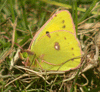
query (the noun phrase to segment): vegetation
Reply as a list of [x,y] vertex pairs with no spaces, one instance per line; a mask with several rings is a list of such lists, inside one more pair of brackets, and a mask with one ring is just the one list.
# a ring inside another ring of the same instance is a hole
[[[98,0],[0,0],[0,92],[53,92],[90,92],[88,91],[94,92],[98,92],[100,89],[100,64],[99,66],[100,60],[100,53],[99,55],[100,49],[100,29],[99,31],[100,25],[100,1]],[[83,61],[84,61],[82,66],[79,70],[75,71],[65,72],[67,73],[59,72],[39,72],[23,66],[21,59],[13,60],[17,58],[14,58],[19,49],[27,49],[35,33],[49,18],[57,9],[66,9],[70,11],[72,15],[77,33],[77,37],[79,38],[84,55],[82,57]]]

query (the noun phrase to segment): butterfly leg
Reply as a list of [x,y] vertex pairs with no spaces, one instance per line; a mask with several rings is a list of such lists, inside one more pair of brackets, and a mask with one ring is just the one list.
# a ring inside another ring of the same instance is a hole
[[39,65],[42,70],[43,70],[43,69],[38,60],[36,58],[36,61]]

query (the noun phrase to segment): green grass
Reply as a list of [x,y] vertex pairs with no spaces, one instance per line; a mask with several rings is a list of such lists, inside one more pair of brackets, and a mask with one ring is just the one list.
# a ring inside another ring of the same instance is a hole
[[[91,57],[96,53],[95,49],[91,49],[94,48],[91,46],[95,46],[95,36],[97,32],[98,34],[99,28],[100,26],[94,26],[95,31],[91,31],[93,26],[94,25],[100,22],[100,7],[99,0],[0,0],[0,92],[9,92],[7,91],[15,92],[42,92],[40,91],[47,92],[53,91],[60,92],[67,92],[68,90],[71,92],[81,92],[82,90],[85,92],[89,92],[89,91],[93,92],[97,92],[100,88],[100,82],[97,80],[100,80],[100,74],[99,65],[88,70],[83,73],[86,77],[85,79],[82,75],[79,75],[80,70],[75,77],[71,80],[65,80],[67,81],[64,80],[69,78],[69,76],[70,72],[66,72],[65,74],[54,74],[52,73],[48,75],[45,74],[41,76],[41,74],[37,72],[28,70],[27,71],[21,67],[13,66],[12,70],[11,67],[11,61],[19,48],[27,49],[36,31],[38,31],[42,26],[50,17],[50,15],[59,8],[69,10],[72,15],[75,25],[77,36],[79,39],[81,43],[82,49],[86,56],[87,54],[92,56]],[[85,22],[86,23],[88,24],[93,23],[90,28],[86,29],[84,28],[86,27],[80,28],[78,28],[84,26]],[[20,66],[22,61],[18,60],[20,61],[14,64]],[[87,81],[86,82],[86,78],[88,79],[88,84],[85,86],[81,86],[79,85],[84,85]],[[92,42],[94,43],[87,48],[86,50],[87,46]],[[86,21],[83,21],[92,16],[94,16]],[[83,65],[86,67],[87,65],[88,64]],[[49,77],[47,80],[45,78]],[[100,62],[100,59],[97,61]]]

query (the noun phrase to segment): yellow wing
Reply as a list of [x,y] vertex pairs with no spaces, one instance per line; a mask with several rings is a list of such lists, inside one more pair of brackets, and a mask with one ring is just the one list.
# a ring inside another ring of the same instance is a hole
[[70,13],[68,13],[70,12],[66,10],[63,10],[59,11],[52,16],[40,29],[33,38],[33,40],[30,45],[31,47],[31,44],[35,44],[38,40],[40,38],[44,35],[47,33],[45,32],[52,32],[58,30],[67,30],[73,33],[74,34],[76,34],[75,27]]
[[[30,50],[36,54],[37,59],[36,60],[38,69],[39,68],[41,68],[45,70],[57,70],[59,69],[61,71],[68,71],[68,70],[77,68],[80,64],[81,62],[81,58],[73,59],[71,58],[74,58],[78,56],[81,56],[81,51],[80,44],[76,36],[74,25],[71,16],[69,12],[65,10],[62,10],[53,15],[36,34],[33,39],[30,45]],[[67,62],[64,64],[62,63]],[[70,59],[72,60],[69,60]],[[70,61],[67,61],[68,60]]]

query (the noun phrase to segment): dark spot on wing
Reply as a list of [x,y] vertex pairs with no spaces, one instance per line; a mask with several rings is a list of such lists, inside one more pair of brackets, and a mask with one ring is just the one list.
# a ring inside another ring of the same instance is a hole
[[66,26],[65,25],[61,28],[65,28]]
[[63,38],[66,40],[66,37]]
[[50,31],[46,31],[46,34],[50,33],[48,32]]
[[64,21],[63,19],[62,23],[66,22]]
[[46,31],[46,35],[50,38],[51,37],[49,31]]
[[74,48],[71,48],[72,51]]
[[55,35],[60,36],[58,34]]

